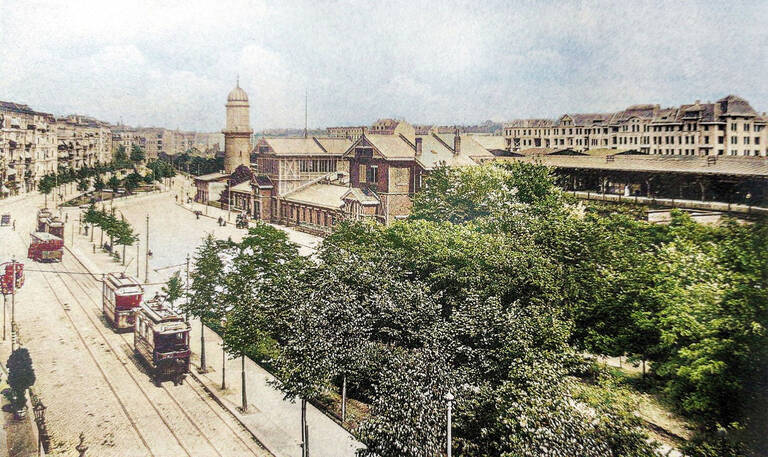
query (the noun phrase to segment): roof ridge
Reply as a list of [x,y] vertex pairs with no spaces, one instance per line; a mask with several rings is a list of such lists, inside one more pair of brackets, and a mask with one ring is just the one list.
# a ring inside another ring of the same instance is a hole
[[323,152],[328,153],[328,152],[325,148],[319,141],[316,136],[312,136],[313,141],[318,145]]
[[415,144],[411,143],[410,140],[401,133],[398,133],[399,137],[403,140],[415,151],[416,149]]
[[455,152],[453,147],[447,144],[443,139],[438,136],[434,132],[430,134],[439,142],[445,147],[449,150]]

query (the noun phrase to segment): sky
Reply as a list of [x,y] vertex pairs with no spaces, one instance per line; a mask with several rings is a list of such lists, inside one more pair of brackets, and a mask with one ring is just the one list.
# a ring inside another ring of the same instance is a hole
[[430,1],[260,1],[216,1],[0,0],[0,100],[24,103],[37,110],[57,114],[87,114],[108,122],[214,132],[224,127],[226,95],[237,83],[250,95],[252,128],[303,127],[305,94],[308,99],[309,128],[343,125],[365,125],[383,117],[402,118],[416,124],[474,124],[488,119],[499,121],[532,117],[556,117],[567,112],[603,112],[620,110],[632,104],[653,103],[668,106],[718,99],[732,93],[746,98],[758,112],[768,111],[768,25],[768,2],[708,1]]

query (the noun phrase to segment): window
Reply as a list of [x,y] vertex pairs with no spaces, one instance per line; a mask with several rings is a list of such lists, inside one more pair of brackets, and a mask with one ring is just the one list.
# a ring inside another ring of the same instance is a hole
[[365,182],[366,174],[366,169],[364,164],[360,164],[359,167],[359,178],[358,176],[359,182]]
[[731,144],[738,144],[738,137],[736,136],[732,136],[731,139]]
[[376,165],[369,165],[368,168],[367,178],[367,182],[372,183],[377,183],[378,181],[378,166]]
[[744,137],[744,143],[745,145],[749,145],[750,143],[750,137]]
[[722,136],[718,136],[718,144],[724,144],[724,137]]
[[750,131],[750,124],[745,123],[744,126],[743,130],[746,132]]
[[731,125],[731,129],[733,130],[737,130],[738,124],[736,123],[732,123]]
[[754,143],[755,145],[759,145],[760,143],[760,137],[755,137],[754,139]]

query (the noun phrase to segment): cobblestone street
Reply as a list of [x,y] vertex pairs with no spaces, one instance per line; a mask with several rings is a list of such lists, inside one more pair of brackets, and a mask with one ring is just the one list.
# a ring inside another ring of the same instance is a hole
[[61,264],[34,263],[24,258],[28,235],[33,228],[36,207],[43,200],[36,196],[0,208],[4,212],[10,211],[17,220],[17,230],[3,227],[0,257],[5,260],[13,254],[27,267],[26,283],[16,296],[16,320],[19,326],[22,344],[29,349],[37,375],[36,390],[48,408],[47,417],[55,455],[78,455],[74,449],[79,433],[84,431],[90,455],[107,456],[208,456],[212,455],[227,456],[270,455],[232,416],[207,395],[201,384],[190,378],[180,387],[164,384],[161,389],[152,385],[143,366],[133,357],[133,335],[113,333],[101,318],[100,285],[67,250]]
[[[43,205],[41,196],[31,196],[0,206],[0,212],[10,212],[17,221],[16,231],[3,227],[0,256],[4,261],[12,255],[26,264],[26,283],[16,296],[16,315],[23,345],[29,348],[38,377],[35,388],[48,408],[47,417],[55,455],[77,455],[74,449],[80,431],[85,433],[90,455],[109,456],[255,455],[300,456],[299,404],[283,401],[282,394],[267,383],[272,376],[248,359],[246,366],[251,411],[244,415],[238,411],[240,392],[240,360],[227,361],[228,390],[220,390],[221,353],[219,336],[207,329],[207,353],[212,373],[199,375],[200,324],[192,325],[193,375],[180,388],[164,382],[162,389],[153,386],[145,369],[134,356],[132,333],[118,334],[110,330],[101,315],[100,273],[125,271],[136,276],[137,247],[128,247],[124,266],[93,246],[100,242],[100,232],[96,231],[93,244],[79,227],[79,208],[63,208],[61,218],[66,218],[64,262],[44,265],[25,258],[30,232],[34,230],[36,208]],[[150,214],[150,266],[145,294],[152,296],[175,271],[183,271],[187,254],[191,256],[205,234],[212,233],[219,239],[240,240],[245,231],[230,224],[220,228],[216,220],[220,215],[226,220],[226,211],[208,207],[208,216],[194,217],[199,205],[178,205],[172,196],[184,193],[183,180],[177,177],[175,191],[130,198],[113,204],[117,214],[124,217],[140,235],[138,278],[143,281],[145,273],[146,214]],[[307,413],[314,456],[354,456],[355,443],[350,434],[311,405]],[[305,255],[311,255],[320,239],[282,227]]]

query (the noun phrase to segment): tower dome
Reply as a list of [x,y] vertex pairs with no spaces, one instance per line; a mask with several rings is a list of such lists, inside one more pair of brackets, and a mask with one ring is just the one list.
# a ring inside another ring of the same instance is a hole
[[250,107],[247,94],[239,85],[239,80],[237,85],[228,95],[226,106],[226,125],[223,131],[225,138],[225,157],[224,164],[226,173],[230,174],[241,165],[250,166],[250,156],[251,150],[250,137],[253,131],[250,127],[249,112]]
[[236,87],[229,93],[227,100],[229,102],[238,102],[236,101],[248,102],[248,97],[246,93],[243,89],[239,87],[239,82]]

